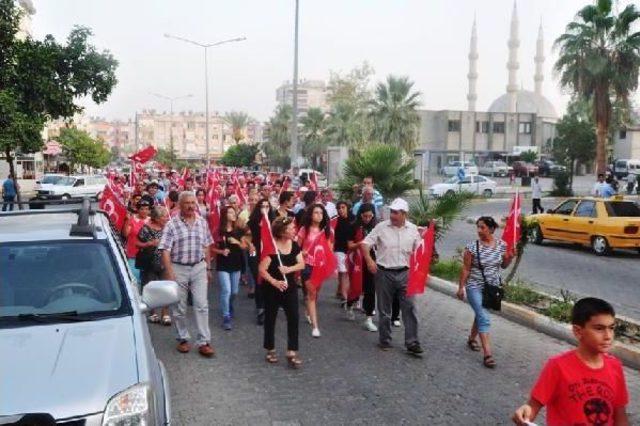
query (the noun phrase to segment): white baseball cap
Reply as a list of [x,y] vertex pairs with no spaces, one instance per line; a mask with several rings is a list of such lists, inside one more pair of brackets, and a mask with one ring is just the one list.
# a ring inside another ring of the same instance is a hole
[[409,210],[408,202],[401,198],[397,198],[393,200],[393,202],[389,205],[390,210],[401,211],[408,212]]

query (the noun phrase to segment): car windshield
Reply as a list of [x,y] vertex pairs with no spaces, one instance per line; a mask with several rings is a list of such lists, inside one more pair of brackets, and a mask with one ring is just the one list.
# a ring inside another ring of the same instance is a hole
[[11,319],[28,316],[44,316],[59,313],[87,314],[95,317],[116,316],[128,309],[123,294],[123,289],[115,273],[116,269],[106,245],[94,242],[54,242],[6,243],[0,244],[0,325]]
[[71,177],[63,177],[62,179],[58,180],[55,184],[55,185],[68,186],[72,186],[75,182],[76,179]]
[[41,184],[55,184],[62,179],[66,177],[63,176],[47,175],[40,180]]
[[609,216],[612,217],[640,217],[640,207],[633,202],[623,202],[619,201],[617,202],[613,201],[609,202],[609,201],[604,203]]
[[446,180],[445,183],[450,184],[455,184],[459,183],[459,181],[458,177],[453,177],[451,178]]

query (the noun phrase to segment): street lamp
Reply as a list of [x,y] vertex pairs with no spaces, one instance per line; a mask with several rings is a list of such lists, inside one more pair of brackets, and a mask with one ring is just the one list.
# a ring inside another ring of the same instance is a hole
[[[205,79],[205,138],[206,162],[208,167],[210,163],[209,152],[209,110],[208,87],[208,65],[207,52],[208,48],[217,46],[228,43],[244,41],[247,37],[242,37],[224,40],[208,44],[199,42],[165,33],[163,37],[173,39],[195,45],[204,49]],[[221,153],[224,153],[224,138],[221,139]]]
[[[170,116],[171,114],[170,122],[171,122],[169,130],[170,138],[169,145],[170,143],[170,149],[172,158],[174,154],[173,134],[172,130],[173,126],[172,124],[173,116],[173,103],[174,101],[193,97],[193,94],[189,94],[175,97],[172,97],[160,94],[154,93],[149,93],[152,95],[159,98],[169,101],[170,105]],[[185,149],[184,143],[182,148]]]
[[299,23],[299,0],[295,0],[295,19],[294,42],[294,54],[293,87],[293,93],[292,106],[293,112],[291,134],[291,145],[290,152],[292,167],[296,166],[300,166],[301,160],[298,153],[298,72],[298,57]]

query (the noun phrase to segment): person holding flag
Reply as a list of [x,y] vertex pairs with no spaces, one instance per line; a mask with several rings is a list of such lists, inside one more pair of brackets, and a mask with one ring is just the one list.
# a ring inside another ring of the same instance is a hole
[[498,227],[497,223],[491,216],[482,216],[476,222],[478,239],[466,245],[463,257],[463,268],[460,275],[457,297],[462,301],[465,293],[468,301],[474,312],[475,316],[467,342],[467,346],[473,351],[481,351],[476,339],[479,335],[484,356],[483,365],[488,368],[495,368],[496,363],[493,357],[489,332],[490,328],[490,319],[487,311],[483,306],[483,288],[488,285],[501,286],[500,268],[507,268],[513,257],[513,252],[504,241],[496,239],[493,234]]
[[277,218],[273,224],[272,232],[265,213],[262,220],[265,225],[261,230],[266,231],[270,234],[263,242],[259,272],[263,282],[265,314],[264,333],[264,347],[267,351],[266,361],[273,364],[278,362],[275,346],[275,325],[279,307],[283,308],[287,321],[287,352],[286,356],[289,367],[298,368],[303,364],[298,355],[298,326],[299,320],[297,287],[295,283],[295,273],[304,269],[305,264],[301,249],[294,240],[296,233],[295,225],[292,219],[284,217]]
[[[379,348],[388,351],[391,347],[391,319],[393,299],[395,295],[399,295],[401,312],[405,328],[405,347],[409,353],[418,356],[423,353],[418,337],[418,322],[414,298],[406,295],[409,276],[409,263],[412,252],[422,240],[417,226],[407,220],[408,204],[404,199],[396,198],[390,205],[390,219],[380,222],[362,241],[361,248],[369,272],[375,276],[375,283],[379,321],[378,329],[379,333]],[[371,248],[376,246],[376,260],[371,255]]]

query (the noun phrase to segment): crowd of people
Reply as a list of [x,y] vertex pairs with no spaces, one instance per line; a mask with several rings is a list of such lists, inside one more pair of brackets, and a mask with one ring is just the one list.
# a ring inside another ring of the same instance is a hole
[[[378,333],[378,347],[385,351],[392,348],[392,327],[404,325],[404,345],[408,353],[419,357],[423,351],[419,339],[419,324],[415,298],[406,295],[411,253],[422,239],[423,229],[407,220],[408,203],[400,198],[391,201],[386,209],[371,177],[365,177],[349,199],[334,201],[331,189],[319,188],[313,178],[232,170],[208,171],[193,173],[161,173],[156,176],[140,176],[133,182],[122,176],[110,176],[111,185],[119,187],[129,214],[121,230],[131,268],[141,286],[160,278],[174,280],[179,284],[180,302],[171,308],[149,313],[149,322],[175,326],[178,352],[186,353],[191,350],[191,336],[186,319],[188,304],[192,304],[196,335],[194,340],[200,354],[208,358],[216,354],[211,342],[208,290],[215,270],[221,317],[218,322],[223,330],[232,330],[241,281],[247,284],[247,296],[255,300],[255,322],[263,328],[263,346],[266,363],[279,363],[275,344],[276,320],[280,307],[284,311],[287,327],[286,364],[299,369],[303,363],[299,353],[299,311],[301,305],[312,337],[321,338],[321,315],[317,301],[326,275],[319,275],[331,256],[337,278],[336,296],[349,320],[355,320],[357,311],[363,311],[363,329]],[[627,424],[625,410],[628,398],[622,367],[618,360],[607,354],[613,339],[614,312],[608,302],[587,297],[574,305],[572,323],[579,344],[576,349],[550,359],[533,389],[530,400],[514,413],[513,422],[521,425],[532,424],[540,408],[547,405],[549,424],[575,424],[589,418],[588,404],[604,404],[609,411],[608,422],[596,424]],[[475,315],[466,343],[470,350],[483,352],[483,365],[488,368],[497,367],[490,340],[490,316],[483,302],[483,287],[500,285],[500,270],[508,266],[515,253],[493,234],[498,226],[493,218],[484,216],[477,220],[477,238],[467,245],[464,252],[464,265],[459,282],[458,298],[467,300]],[[388,211],[386,221],[381,218],[384,210]]]

